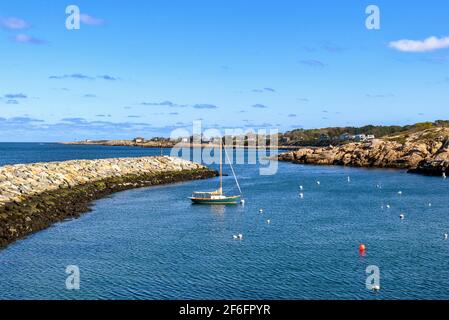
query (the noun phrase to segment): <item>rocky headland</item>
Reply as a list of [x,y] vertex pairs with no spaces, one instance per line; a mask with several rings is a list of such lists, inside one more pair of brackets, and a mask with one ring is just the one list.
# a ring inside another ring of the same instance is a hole
[[201,165],[178,158],[166,157],[143,157],[139,158],[123,158],[92,160],[77,160],[57,162],[12,165],[0,167],[0,248],[31,233],[44,229],[56,222],[77,217],[81,214],[90,210],[90,205],[92,201],[116,192],[124,190],[196,179],[204,179],[216,176],[217,172],[211,170]]
[[440,127],[427,129],[416,132],[407,132],[369,141],[349,143],[338,146],[320,147],[304,147],[292,152],[283,153],[278,156],[279,160],[302,164],[329,165],[337,165],[359,167],[368,167],[389,168],[406,169],[412,173],[418,173],[428,175],[436,175],[440,176],[444,173],[449,174],[449,128]]

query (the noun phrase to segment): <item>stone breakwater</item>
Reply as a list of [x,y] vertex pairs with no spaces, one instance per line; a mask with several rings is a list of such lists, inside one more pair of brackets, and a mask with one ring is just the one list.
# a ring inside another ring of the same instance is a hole
[[90,203],[94,200],[122,190],[177,182],[196,179],[204,179],[216,176],[217,173],[201,165],[178,158],[164,157],[143,157],[139,158],[123,158],[92,160],[74,160],[70,161],[14,165],[0,167],[0,248],[31,233],[44,229],[56,222],[69,218],[77,217],[81,214],[90,210]]
[[280,154],[277,158],[281,161],[287,161],[302,164],[329,165],[338,165],[360,167],[369,167],[388,168],[407,169],[412,173],[418,173],[428,175],[436,175],[441,176],[444,171],[449,176],[449,131],[446,127],[439,129],[426,130],[403,137],[392,137],[388,139],[377,139],[372,141],[346,144],[341,146],[317,148],[302,148],[297,151]]

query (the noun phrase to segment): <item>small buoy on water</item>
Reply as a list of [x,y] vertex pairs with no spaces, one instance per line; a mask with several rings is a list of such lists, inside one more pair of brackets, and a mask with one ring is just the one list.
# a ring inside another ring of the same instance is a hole
[[245,200],[243,199],[240,201],[241,205],[244,205],[245,204]]
[[428,206],[431,207],[432,205],[432,203],[429,203]]
[[304,189],[302,185],[298,187],[300,188],[298,189],[303,190]]
[[404,214],[400,214],[400,216],[399,216],[401,220],[404,220],[405,219],[405,215]]
[[302,200],[304,198],[304,194],[302,193],[300,193],[299,196]]
[[270,224],[271,222],[271,220],[269,218],[266,222],[268,223],[266,224]]
[[319,185],[320,185],[320,181],[317,181],[316,184]]
[[446,232],[444,235],[444,240],[448,240],[449,238],[449,236]]
[[388,203],[386,206],[387,209],[390,209],[391,207]]
[[243,235],[241,234],[237,234],[239,235],[233,235],[233,239],[236,240],[243,240]]
[[402,191],[398,191],[398,195],[402,195]]
[[349,182],[351,182],[351,179],[349,175],[347,178],[348,183]]
[[380,286],[378,285],[373,285],[372,288],[373,291],[376,292],[380,291]]
[[365,254],[366,252],[366,248],[364,244],[360,244],[359,247],[359,253],[361,254]]
[[259,209],[259,213],[263,213],[263,209]]

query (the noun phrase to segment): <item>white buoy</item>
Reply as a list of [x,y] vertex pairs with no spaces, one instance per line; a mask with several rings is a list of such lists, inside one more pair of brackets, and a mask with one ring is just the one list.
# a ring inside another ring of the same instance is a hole
[[373,291],[376,292],[380,291],[380,286],[378,285],[373,285],[372,288]]
[[449,238],[449,236],[446,232],[444,235],[444,240],[448,240]]
[[390,209],[391,207],[388,203],[386,206],[387,209]]
[[259,213],[263,213],[263,209],[259,209]]
[[319,185],[320,185],[320,181],[317,181],[316,184]]
[[271,222],[271,220],[269,218],[266,222],[268,223],[266,224],[270,224]]
[[243,205],[245,204],[245,200],[243,199],[242,198],[240,202],[242,206]]
[[302,185],[298,187],[300,188],[298,189],[303,190],[304,189]]
[[405,219],[405,215],[404,214],[400,214],[400,216],[399,216],[401,220],[404,220]]
[[428,206],[431,207],[432,207],[432,203],[429,203]]
[[348,183],[349,182],[351,182],[351,179],[349,175],[347,178]]
[[300,193],[299,196],[302,200],[304,198],[304,194],[302,193]]
[[402,191],[398,191],[398,195],[402,195]]
[[236,240],[243,240],[243,235],[241,234],[237,234],[239,235],[233,235],[233,239]]
[[444,179],[448,178],[446,177],[446,173],[444,171],[442,174],[443,179]]

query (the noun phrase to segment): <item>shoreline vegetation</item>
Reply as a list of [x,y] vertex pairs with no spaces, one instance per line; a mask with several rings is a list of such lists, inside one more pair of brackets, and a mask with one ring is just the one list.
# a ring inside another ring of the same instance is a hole
[[217,176],[217,172],[198,164],[177,158],[163,157],[144,157],[140,158],[124,158],[93,160],[77,160],[69,161],[6,166],[0,168],[0,249],[35,232],[45,229],[58,222],[79,217],[83,213],[89,212],[93,201],[117,192],[132,189],[192,180],[206,179]]

